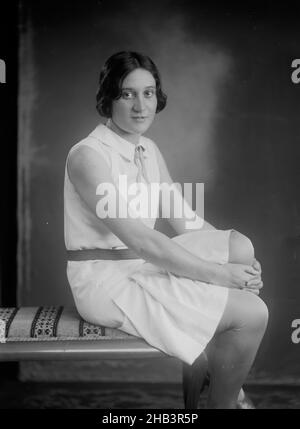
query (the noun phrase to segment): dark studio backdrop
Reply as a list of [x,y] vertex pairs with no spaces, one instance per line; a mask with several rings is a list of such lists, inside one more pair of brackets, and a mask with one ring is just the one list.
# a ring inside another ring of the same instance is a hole
[[[269,307],[270,315],[269,326],[250,377],[256,381],[300,382],[300,345],[292,342],[292,321],[300,318],[300,206],[299,201],[300,85],[292,82],[292,60],[300,57],[300,33],[297,10],[290,5],[275,6],[275,2],[262,2],[259,7],[245,4],[243,9],[228,5],[220,7],[194,1],[76,1],[25,1],[20,3],[19,21],[18,156],[18,277],[16,297],[18,305],[74,305],[65,272],[66,262],[63,235],[63,184],[65,159],[70,147],[89,133],[100,120],[95,108],[95,96],[99,71],[106,58],[115,52],[125,49],[141,51],[153,58],[161,72],[164,90],[168,95],[168,107],[158,115],[147,135],[156,141],[164,155],[173,179],[178,182],[203,182],[205,186],[205,218],[219,229],[234,228],[251,238],[263,268],[264,288],[261,295]],[[122,379],[180,381],[180,362],[159,360],[152,362],[104,362],[97,364],[47,364],[51,377],[64,378]],[[27,364],[22,364],[22,379],[47,378],[46,364]],[[157,226],[169,235],[173,234],[162,221]]]

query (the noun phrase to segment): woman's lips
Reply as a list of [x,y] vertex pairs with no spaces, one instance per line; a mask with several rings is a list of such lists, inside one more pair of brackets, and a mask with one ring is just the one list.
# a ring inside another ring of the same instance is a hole
[[136,116],[131,118],[133,119],[133,120],[138,122],[142,122],[146,120],[148,118],[145,116]]

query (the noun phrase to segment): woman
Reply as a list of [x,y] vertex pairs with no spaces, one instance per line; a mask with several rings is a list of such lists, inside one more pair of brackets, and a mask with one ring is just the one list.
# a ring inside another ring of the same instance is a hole
[[[188,228],[191,209],[178,217],[175,212],[178,205],[178,195],[171,195],[168,219],[178,235],[172,239],[153,228],[162,202],[150,186],[156,183],[172,185],[173,181],[157,145],[143,136],[156,116],[166,105],[166,96],[163,92],[157,68],[149,57],[135,52],[119,52],[108,59],[101,72],[97,100],[97,109],[101,116],[108,119],[105,125],[101,124],[87,137],[72,147],[67,158],[65,180],[65,239],[68,256],[67,274],[77,308],[82,317],[92,323],[113,327],[143,338],[155,347],[182,360],[188,369],[202,356],[207,357],[210,380],[207,407],[212,408],[236,408],[238,395],[252,365],[267,324],[268,314],[266,306],[258,296],[259,290],[262,286],[260,264],[255,260],[252,243],[247,237],[233,230],[219,231],[193,213],[195,224],[201,227],[192,230]],[[151,210],[141,210],[151,199]],[[146,199],[137,199],[146,189]],[[190,207],[183,199],[184,207]]]

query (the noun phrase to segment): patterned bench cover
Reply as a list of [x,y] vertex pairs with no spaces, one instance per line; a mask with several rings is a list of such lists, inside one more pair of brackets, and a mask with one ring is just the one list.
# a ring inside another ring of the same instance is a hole
[[0,308],[0,342],[33,341],[31,342],[42,341],[69,340],[88,340],[127,339],[135,338],[130,335],[119,330],[91,324],[82,319],[75,308],[50,306],[48,307],[20,307]]

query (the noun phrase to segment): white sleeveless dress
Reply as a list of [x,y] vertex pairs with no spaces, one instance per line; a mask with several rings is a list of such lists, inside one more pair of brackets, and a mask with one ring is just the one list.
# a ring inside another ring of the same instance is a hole
[[[200,355],[214,334],[225,308],[228,296],[228,288],[193,280],[173,274],[141,259],[127,260],[68,261],[67,266],[67,276],[78,312],[88,322],[118,329],[144,339],[151,345],[170,355],[190,364]],[[65,246],[69,250],[101,248],[108,249],[127,248],[83,202],[69,179],[66,161],[64,189],[64,216]],[[88,146],[100,154],[109,165],[116,185],[120,174],[127,176],[128,184],[135,182],[138,170],[134,162],[134,146],[101,123],[88,137],[73,146],[69,153],[82,145]],[[176,236],[173,240],[205,260],[223,264],[228,262],[230,230],[199,230]],[[153,144],[149,138],[141,137],[140,142],[145,148],[145,165],[150,182],[159,182],[159,169]],[[141,219],[150,228],[154,228],[156,217]]]

